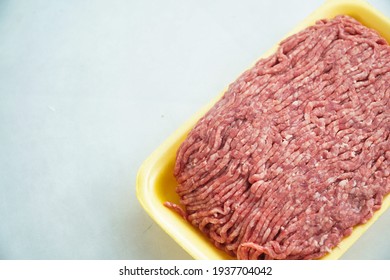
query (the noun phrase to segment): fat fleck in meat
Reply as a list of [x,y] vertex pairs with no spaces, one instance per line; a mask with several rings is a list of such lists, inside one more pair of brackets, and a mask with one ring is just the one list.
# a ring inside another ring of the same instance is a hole
[[390,46],[377,33],[347,16],[339,16],[331,20],[321,20],[314,25],[284,40],[273,55],[259,61],[230,85],[226,93],[204,117],[200,119],[178,150],[174,174],[178,183],[177,192],[180,197],[180,206],[167,202],[166,206],[173,208],[207,236],[215,246],[240,259],[314,259],[322,257],[340,242],[342,238],[349,235],[355,225],[365,223],[381,205],[383,197],[390,192],[389,174],[390,150],[389,132],[390,128],[389,98],[390,94]]

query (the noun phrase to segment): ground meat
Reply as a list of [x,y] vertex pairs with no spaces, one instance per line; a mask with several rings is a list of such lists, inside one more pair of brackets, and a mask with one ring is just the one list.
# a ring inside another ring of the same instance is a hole
[[228,89],[224,95],[206,115],[196,124],[178,150],[174,174],[178,183],[177,191],[182,208],[167,201],[166,206],[176,209],[183,217],[209,237],[215,246],[240,259],[314,259],[322,257],[340,242],[342,238],[349,235],[355,225],[365,223],[381,205],[384,195],[390,192],[389,174],[390,150],[389,134],[390,130],[390,46],[377,33],[347,16],[339,16],[331,20],[321,20],[314,25],[284,40],[274,54],[257,62],[254,67],[242,74]]

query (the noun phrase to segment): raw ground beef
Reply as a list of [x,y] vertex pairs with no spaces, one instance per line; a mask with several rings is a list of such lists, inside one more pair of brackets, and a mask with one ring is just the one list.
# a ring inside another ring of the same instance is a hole
[[314,25],[284,40],[274,54],[257,62],[254,67],[242,74],[208,113],[196,124],[178,150],[174,174],[178,183],[177,192],[180,197],[181,206],[166,202],[166,206],[176,209],[183,217],[209,237],[215,246],[240,259],[314,259],[322,257],[340,242],[342,238],[349,235],[355,225],[365,223],[381,205],[384,195],[390,192],[389,174],[390,148],[389,134],[390,130],[390,46],[375,32],[347,16],[339,16],[331,20],[321,20]]

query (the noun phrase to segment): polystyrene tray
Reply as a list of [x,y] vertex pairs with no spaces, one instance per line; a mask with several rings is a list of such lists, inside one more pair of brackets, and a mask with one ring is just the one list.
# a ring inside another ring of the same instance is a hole
[[[195,228],[173,211],[162,205],[166,201],[177,203],[180,202],[175,190],[177,184],[173,176],[173,169],[177,150],[180,144],[185,138],[190,129],[195,125],[196,121],[204,115],[223,94],[223,92],[215,98],[204,108],[197,113],[175,132],[159,147],[147,158],[140,168],[137,177],[137,196],[141,204],[147,212],[173,239],[195,259],[232,259],[226,253],[215,248],[210,241]],[[376,30],[390,43],[390,20],[367,3],[362,0],[328,0],[291,31],[286,37],[301,30],[310,25],[312,25],[318,20],[324,18],[332,18],[339,14],[343,14],[351,16],[366,26]],[[390,205],[390,195],[387,195],[384,199],[382,206],[366,224],[355,227],[352,234],[348,237],[343,239],[341,243],[321,259],[339,259],[350,247],[379,217]],[[265,57],[276,50],[277,45],[262,56]]]

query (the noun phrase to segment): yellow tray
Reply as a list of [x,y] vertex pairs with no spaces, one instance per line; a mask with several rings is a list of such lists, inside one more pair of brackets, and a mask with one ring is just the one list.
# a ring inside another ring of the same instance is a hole
[[[195,124],[215,103],[223,95],[223,91],[207,105],[179,128],[159,147],[147,158],[140,168],[137,177],[137,197],[141,204],[149,215],[184,249],[195,259],[230,259],[232,258],[222,251],[215,248],[207,238],[202,235],[199,231],[183,219],[173,211],[163,206],[164,201],[170,201],[176,203],[180,202],[175,190],[177,184],[173,176],[173,169],[177,150],[180,144],[185,138],[188,132]],[[286,35],[286,37],[295,33],[323,18],[332,18],[337,15],[344,14],[351,16],[366,26],[376,30],[390,43],[390,20],[363,0],[327,0],[326,2]],[[386,195],[382,206],[366,224],[357,226],[349,237],[343,239],[341,243],[322,259],[339,259],[352,245],[380,216],[390,205],[390,195]],[[267,56],[276,50],[277,45],[262,56]]]

